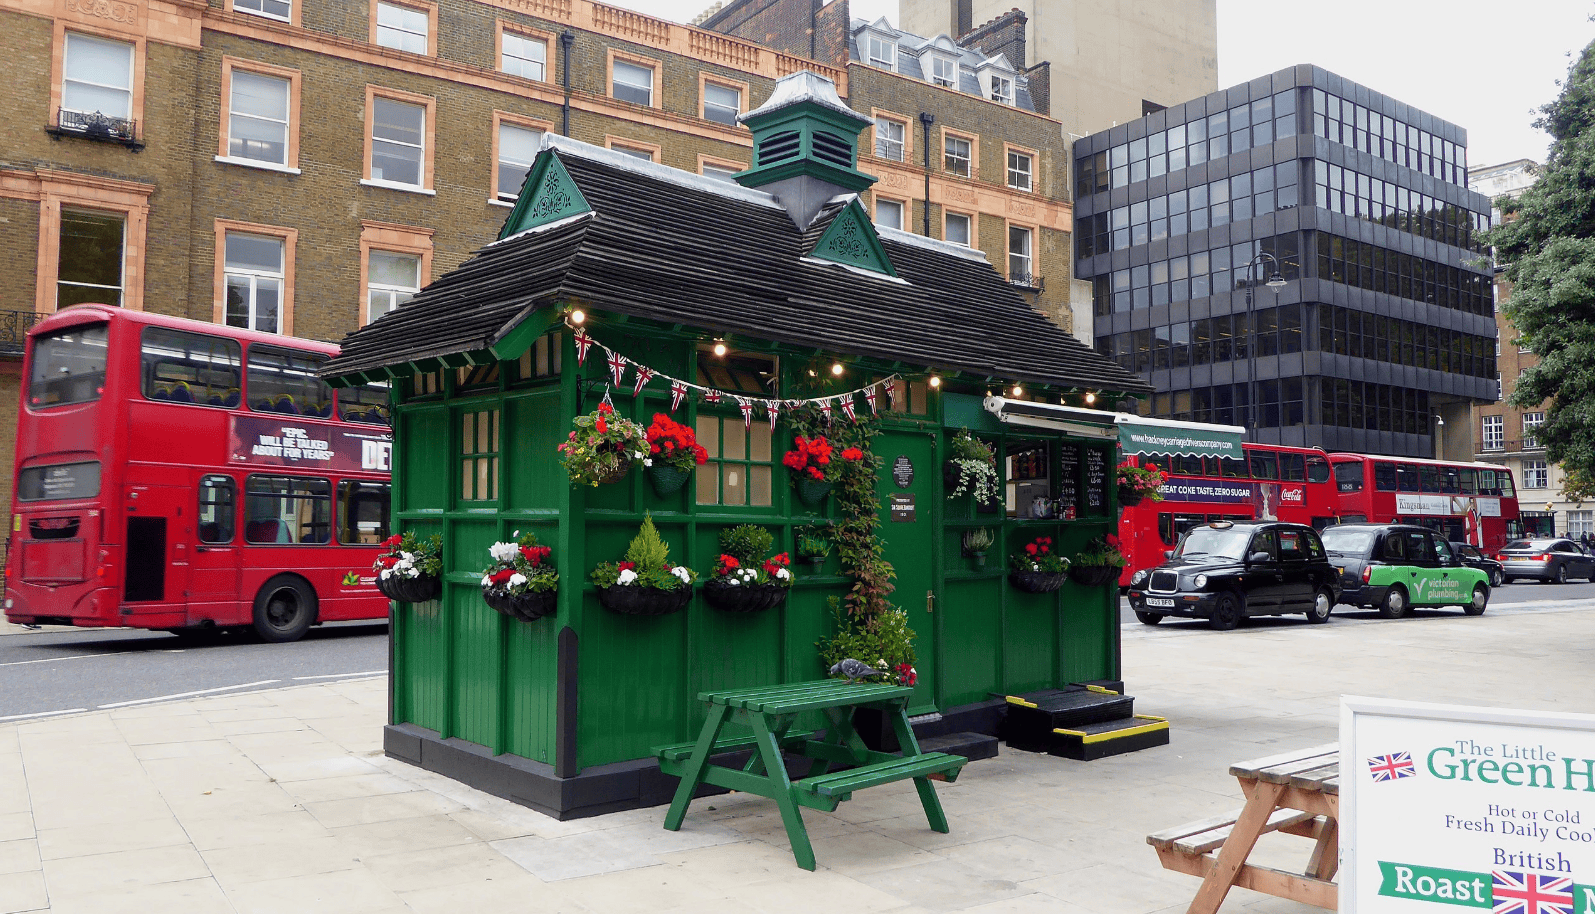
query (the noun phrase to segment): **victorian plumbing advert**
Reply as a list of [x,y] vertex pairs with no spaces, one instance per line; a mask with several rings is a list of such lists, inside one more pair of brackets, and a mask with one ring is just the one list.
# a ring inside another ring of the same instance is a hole
[[1493,909],[1494,914],[1595,914],[1595,716],[1446,706],[1345,697],[1342,702],[1341,747],[1342,911],[1445,914],[1446,906]]

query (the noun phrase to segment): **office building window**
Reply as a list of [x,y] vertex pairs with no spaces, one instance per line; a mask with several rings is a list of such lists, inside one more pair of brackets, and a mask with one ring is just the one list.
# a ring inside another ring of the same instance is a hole
[[126,218],[120,214],[63,208],[60,215],[60,223],[56,302],[57,309],[74,304],[92,302],[119,306],[123,304],[124,260]]
[[1504,418],[1500,415],[1487,415],[1482,417],[1481,437],[1483,450],[1500,450],[1504,448]]
[[1535,433],[1538,427],[1544,423],[1545,415],[1543,411],[1523,413],[1522,418],[1522,447],[1526,450],[1540,448]]
[[632,145],[614,141],[610,141],[609,148],[613,151],[638,159],[651,162],[658,162],[657,149],[639,145]]
[[1033,261],[1032,253],[1033,245],[1033,230],[1025,227],[1010,226],[1008,232],[1009,251],[1008,260],[1009,278],[1011,283],[1027,286],[1034,286]]
[[529,79],[541,81],[545,80],[546,74],[548,44],[545,40],[504,30],[502,36],[500,69],[506,73]]
[[1587,510],[1569,510],[1568,515],[1567,532],[1570,537],[1580,538],[1586,535],[1595,536],[1595,511]]
[[892,161],[902,162],[905,158],[906,123],[878,115],[875,120],[875,155],[880,158]]
[[373,95],[371,106],[371,141],[370,174],[373,181],[410,187],[424,187],[426,122],[427,107]]
[[742,101],[742,91],[738,88],[705,81],[703,85],[703,115],[704,119],[731,126],[737,126],[737,117],[741,113]]
[[655,72],[654,68],[616,59],[612,65],[612,85],[611,96],[617,99],[645,106],[652,106]]
[[955,59],[939,56],[933,56],[931,77],[934,84],[950,88],[956,88],[958,80],[958,63]]
[[428,54],[431,28],[430,17],[428,10],[386,2],[378,1],[376,15],[375,42],[378,46],[419,54]]
[[132,44],[67,32],[65,38],[61,107],[67,111],[85,114],[99,113],[112,118],[128,120],[132,117],[132,92],[134,49]]
[[410,300],[420,289],[421,258],[416,255],[371,250],[368,255],[367,274],[367,322],[373,321]]
[[1548,489],[1548,470],[1547,463],[1542,460],[1525,460],[1523,464],[1523,489]]
[[292,22],[292,4],[283,0],[234,0],[232,6],[234,10],[250,13],[287,22]]
[[1030,154],[1017,152],[1009,150],[1007,154],[1007,183],[1009,187],[1026,191],[1033,191],[1033,158]]
[[734,175],[745,169],[738,166],[706,161],[701,161],[700,166],[700,171],[703,176],[728,183],[735,184]]
[[281,317],[285,272],[285,246],[283,238],[232,232],[225,232],[225,322],[230,326],[272,333],[282,332]]
[[877,225],[895,229],[902,230],[904,218],[904,204],[899,201],[876,198],[875,203],[875,221]]
[[955,213],[947,213],[945,217],[944,240],[966,247],[971,247],[972,230],[972,221],[969,215]]
[[966,178],[971,176],[972,148],[971,140],[963,137],[947,134],[944,138],[944,168],[949,173]]
[[227,156],[289,167],[290,111],[290,80],[234,68],[230,72],[228,135]]
[[991,78],[991,100],[1007,105],[1014,105],[1013,88],[1013,80],[1002,76],[994,75]]
[[499,127],[497,163],[496,195],[498,200],[511,202],[517,199],[528,171],[539,150],[544,135],[542,131],[500,122]]
[[874,35],[869,35],[868,42],[869,66],[890,70],[895,69],[896,46],[894,41]]

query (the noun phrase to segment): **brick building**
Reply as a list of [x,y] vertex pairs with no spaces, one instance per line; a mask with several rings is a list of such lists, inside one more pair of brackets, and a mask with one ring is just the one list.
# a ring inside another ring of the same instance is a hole
[[[0,337],[65,304],[90,300],[331,341],[403,302],[495,235],[545,131],[554,131],[690,171],[724,177],[750,166],[751,137],[735,117],[764,101],[778,76],[808,67],[834,80],[845,96],[853,68],[583,0],[211,0],[0,0],[0,25],[14,77],[0,113],[10,128],[0,148],[0,313]],[[969,218],[972,242],[1006,264],[1009,223],[1034,231],[1031,276],[1057,265],[1061,301],[1066,303],[1069,206],[1063,199],[1064,159],[1057,122],[1010,105],[964,97],[943,99],[948,124],[976,138],[967,179],[935,171],[930,202],[936,225],[943,225],[942,200],[954,201]],[[911,119],[927,107],[888,77],[849,102],[862,111],[881,106]],[[0,339],[0,440],[12,441],[17,399],[17,364]],[[919,166],[865,158],[860,165],[908,199],[925,178]],[[1034,155],[1031,188],[1012,188],[1005,179],[1003,135]],[[7,473],[0,504],[10,502]]]

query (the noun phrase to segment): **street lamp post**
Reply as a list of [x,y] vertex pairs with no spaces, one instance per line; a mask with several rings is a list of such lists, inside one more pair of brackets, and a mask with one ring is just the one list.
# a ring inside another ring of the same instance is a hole
[[1278,289],[1287,284],[1280,271],[1278,259],[1266,252],[1260,252],[1247,264],[1247,283],[1246,300],[1249,338],[1247,342],[1248,362],[1248,416],[1252,419],[1253,431],[1261,427],[1260,415],[1258,410],[1256,377],[1257,365],[1256,353],[1258,337],[1255,316],[1253,288],[1255,284],[1253,277],[1255,268],[1266,261],[1272,264],[1273,268],[1264,285],[1274,290],[1277,301]]

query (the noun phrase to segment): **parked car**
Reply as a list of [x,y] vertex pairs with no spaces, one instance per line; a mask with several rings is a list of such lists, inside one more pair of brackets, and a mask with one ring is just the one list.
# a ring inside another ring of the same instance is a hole
[[1411,607],[1459,605],[1468,616],[1484,614],[1491,593],[1487,572],[1465,565],[1442,535],[1423,527],[1397,524],[1344,524],[1325,528],[1321,539],[1339,576],[1342,604],[1377,608],[1382,617],[1393,619],[1407,615]]
[[1311,623],[1326,623],[1338,597],[1338,580],[1317,533],[1309,526],[1291,523],[1218,521],[1187,530],[1167,562],[1154,568],[1138,571],[1132,578],[1128,594],[1131,606],[1142,623],[1155,626],[1166,616],[1206,618],[1214,630],[1234,629],[1245,616],[1303,613]]
[[1508,542],[1495,557],[1504,565],[1505,582],[1509,583],[1518,578],[1534,578],[1544,582],[1562,584],[1573,578],[1585,578],[1595,583],[1595,556],[1588,555],[1568,538],[1536,538]]
[[1505,584],[1504,564],[1483,553],[1479,548],[1464,542],[1451,541],[1450,545],[1457,556],[1465,565],[1485,571],[1488,576],[1488,582],[1493,589]]

